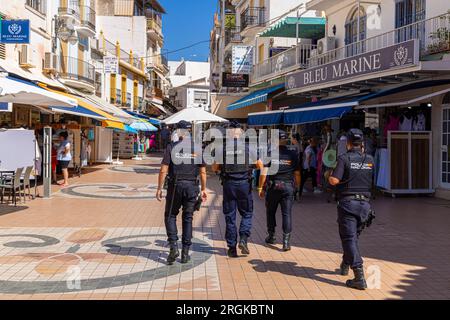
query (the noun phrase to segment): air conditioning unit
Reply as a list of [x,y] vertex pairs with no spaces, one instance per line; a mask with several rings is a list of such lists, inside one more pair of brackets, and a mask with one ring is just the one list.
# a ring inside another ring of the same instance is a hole
[[336,41],[335,37],[326,37],[318,40],[317,49],[319,55],[327,52],[336,48]]
[[23,44],[19,46],[19,63],[20,67],[25,68],[32,68],[36,67],[32,64],[32,55],[33,57],[32,51],[30,46],[26,44]]
[[54,53],[50,52],[46,52],[45,54],[44,65],[44,71],[50,73],[55,73],[57,70],[57,55]]

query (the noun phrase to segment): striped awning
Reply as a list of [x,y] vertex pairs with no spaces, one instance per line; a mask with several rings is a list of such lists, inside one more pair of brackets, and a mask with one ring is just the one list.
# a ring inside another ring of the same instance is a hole
[[259,103],[263,103],[263,102],[267,101],[269,94],[270,94],[278,90],[284,89],[284,84],[282,84],[275,86],[255,91],[231,104],[227,107],[227,110],[234,110],[242,108]]
[[322,39],[325,35],[326,18],[318,17],[287,17],[272,26],[271,26],[261,33],[260,37],[272,37],[295,38],[297,37],[296,29],[297,23],[299,27],[298,34],[299,38],[312,39]]

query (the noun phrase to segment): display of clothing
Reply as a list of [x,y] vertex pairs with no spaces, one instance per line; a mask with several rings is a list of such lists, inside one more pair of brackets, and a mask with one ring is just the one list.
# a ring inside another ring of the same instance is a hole
[[384,136],[387,137],[388,130],[389,131],[398,131],[399,129],[400,122],[400,118],[394,115],[389,115],[388,121],[384,129]]
[[413,118],[411,115],[403,115],[400,121],[399,126],[399,130],[402,131],[410,131],[412,130]]
[[376,179],[376,186],[384,189],[388,189],[389,170],[388,159],[388,150],[384,148],[382,149],[378,149],[377,152],[376,159],[378,160],[376,164],[376,169],[377,167],[378,173]]
[[426,129],[426,118],[424,114],[423,113],[419,113],[415,118],[413,124],[412,130],[415,131],[425,131]]

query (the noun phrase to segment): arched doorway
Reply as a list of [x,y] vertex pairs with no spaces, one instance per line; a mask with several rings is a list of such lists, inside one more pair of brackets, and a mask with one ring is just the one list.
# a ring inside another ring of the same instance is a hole
[[366,12],[362,6],[358,6],[352,10],[346,21],[345,28],[345,34],[346,54],[347,56],[351,56],[365,52],[365,47],[364,43],[359,41],[366,39],[367,31],[367,23]]

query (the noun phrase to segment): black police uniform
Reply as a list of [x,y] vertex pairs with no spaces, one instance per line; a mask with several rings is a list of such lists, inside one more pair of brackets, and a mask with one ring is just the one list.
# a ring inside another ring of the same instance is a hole
[[266,240],[267,243],[274,243],[274,239],[273,236],[275,232],[276,222],[276,213],[279,205],[281,206],[282,216],[282,227],[284,236],[283,245],[285,251],[290,250],[289,239],[292,229],[291,213],[295,192],[295,179],[294,172],[300,170],[299,155],[295,148],[287,146],[279,146],[279,159],[272,159],[268,166],[278,165],[278,170],[276,174],[268,176],[266,199],[266,207],[267,225],[269,236]]
[[[244,254],[248,254],[248,250],[246,242],[251,233],[253,210],[253,202],[251,180],[251,171],[250,158],[251,156],[248,142],[243,147],[235,139],[232,144],[225,143],[223,154],[223,163],[221,171],[221,177],[223,185],[223,212],[225,216],[226,226],[225,236],[228,247],[232,250],[236,249],[238,232],[240,236],[241,242],[239,246]],[[236,212],[239,211],[241,218],[239,232],[236,225]],[[246,248],[243,249],[243,243]]]
[[[341,181],[337,187],[338,207],[338,216],[339,232],[342,243],[343,251],[343,261],[341,265],[341,273],[348,274],[348,266],[354,270],[356,275],[356,269],[360,274],[365,287],[365,282],[363,272],[363,261],[359,250],[358,239],[360,233],[369,219],[371,212],[370,198],[374,167],[374,160],[372,156],[362,152],[361,148],[354,148],[338,158],[337,165],[332,175]],[[350,286],[348,281],[346,284]],[[361,286],[357,288],[363,289]]]
[[[169,166],[169,181],[166,199],[165,216],[165,224],[168,237],[168,241],[171,247],[175,247],[178,240],[178,235],[176,219],[181,207],[182,209],[182,240],[183,248],[189,248],[192,243],[192,220],[195,207],[199,194],[199,174],[200,168],[205,166],[201,158],[201,154],[196,154],[194,146],[191,140],[186,138],[177,142],[169,144],[165,151],[162,164]],[[176,147],[181,148],[181,152],[171,152]]]

